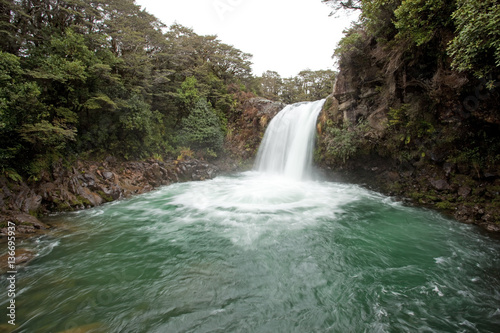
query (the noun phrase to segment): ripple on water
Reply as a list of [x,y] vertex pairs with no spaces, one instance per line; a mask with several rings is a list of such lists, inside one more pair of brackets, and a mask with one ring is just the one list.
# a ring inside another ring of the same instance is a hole
[[499,287],[500,247],[498,243],[476,232],[473,227],[458,224],[430,211],[407,207],[389,198],[353,185],[324,182],[296,182],[275,177],[265,177],[252,172],[230,177],[219,177],[210,181],[175,184],[141,196],[82,212],[59,215],[75,227],[57,240],[46,238],[40,240],[41,253],[19,278],[19,312],[20,332],[32,332],[42,327],[48,332],[62,331],[71,324],[102,323],[109,332],[176,332],[199,331],[304,332],[308,331],[357,332],[427,331],[431,332],[464,331],[496,332],[500,324]]

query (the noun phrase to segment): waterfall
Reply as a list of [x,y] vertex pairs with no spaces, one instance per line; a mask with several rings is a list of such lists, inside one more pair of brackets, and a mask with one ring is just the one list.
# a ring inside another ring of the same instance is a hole
[[275,116],[269,124],[259,149],[256,160],[255,169],[264,173],[278,174],[295,179],[300,180],[306,177],[309,173],[312,163],[312,158],[313,152],[317,118],[321,110],[325,100],[321,100],[313,102],[303,102],[287,106]]

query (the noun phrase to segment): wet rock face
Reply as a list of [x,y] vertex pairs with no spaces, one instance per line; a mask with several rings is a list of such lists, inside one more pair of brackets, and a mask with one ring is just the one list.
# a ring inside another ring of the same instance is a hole
[[257,116],[260,117],[264,115],[268,116],[268,117],[272,118],[287,105],[285,103],[273,101],[264,98],[256,97],[248,100],[245,106],[247,109],[251,108],[255,108],[257,111]]
[[255,156],[267,126],[274,116],[286,106],[286,104],[258,97],[254,97],[246,100],[239,106],[237,111],[238,117],[228,125],[228,135],[225,142],[225,148],[229,153],[233,162],[238,161],[251,162]]
[[380,103],[381,99],[379,87],[381,83],[383,76],[378,67],[374,65],[354,71],[348,67],[342,69],[336,78],[333,91],[331,97],[334,101],[334,109],[329,112],[335,116],[331,117],[338,122],[344,121],[348,121],[353,124],[357,123],[362,118],[367,120],[369,125],[378,135],[382,135],[386,129],[387,117],[387,108],[385,103]]
[[72,168],[65,168],[60,164],[54,166],[51,174],[47,173],[38,183],[12,182],[4,177],[0,177],[0,237],[8,234],[6,227],[9,221],[16,223],[16,235],[31,235],[38,234],[49,228],[33,216],[50,212],[69,211],[99,206],[103,203],[128,197],[132,195],[144,193],[160,186],[182,181],[203,180],[214,178],[218,172],[217,167],[203,161],[193,160],[180,161],[174,160],[165,162],[152,160],[143,162],[129,162],[119,163],[111,156],[100,162],[77,162]]

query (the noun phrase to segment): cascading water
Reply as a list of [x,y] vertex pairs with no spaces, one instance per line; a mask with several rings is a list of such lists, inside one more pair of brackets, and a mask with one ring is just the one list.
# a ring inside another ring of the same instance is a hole
[[283,175],[289,178],[300,180],[308,175],[311,164],[316,127],[316,122],[325,100],[320,100],[313,102],[303,102],[287,106],[274,117],[267,128],[256,159],[256,170],[266,173],[277,174]]

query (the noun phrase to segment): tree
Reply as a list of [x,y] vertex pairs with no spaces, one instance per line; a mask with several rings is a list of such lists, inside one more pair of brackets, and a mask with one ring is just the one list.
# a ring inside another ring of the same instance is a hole
[[500,67],[500,4],[495,0],[463,0],[458,2],[458,9],[451,15],[456,25],[456,35],[449,45],[448,52],[453,58],[452,66],[459,71],[469,71],[480,78],[486,77]]
[[395,10],[395,26],[398,30],[399,37],[411,39],[410,40],[418,46],[428,42],[440,32],[444,28],[448,27],[451,22],[451,15],[455,8],[454,1],[440,0],[408,0],[402,2],[400,6]]
[[45,111],[45,106],[40,101],[41,90],[36,83],[25,80],[25,73],[21,67],[20,58],[12,54],[0,51],[0,141],[2,144],[0,147],[0,167],[8,167],[14,159],[22,157],[21,152],[28,150],[26,142],[23,142],[20,131],[24,125],[33,125],[43,120],[47,114]]
[[278,72],[272,71],[266,71],[259,79],[261,85],[260,90],[263,97],[273,100],[278,100],[288,104],[304,101],[313,101],[325,98],[333,91],[333,84],[335,76],[335,72],[331,70],[323,70],[313,71],[308,69],[299,72],[298,76],[282,79]]
[[323,3],[327,4],[333,8],[333,13],[332,11],[331,15],[341,10],[361,10],[362,8],[362,0],[322,0]]
[[150,106],[142,100],[139,95],[132,95],[131,98],[123,103],[119,110],[120,115],[119,120],[118,139],[120,143],[116,148],[121,152],[124,157],[129,158],[145,158],[157,153],[161,153],[165,150],[167,146],[163,139],[162,132],[163,124],[162,115],[157,111],[151,111]]
[[187,117],[181,121],[180,128],[178,135],[179,144],[183,146],[188,146],[191,148],[200,150],[203,149],[210,149],[216,152],[221,150],[223,144],[224,136],[219,119],[217,115],[206,100],[202,98],[196,104]]
[[279,100],[279,96],[281,95],[282,91],[283,81],[280,75],[275,71],[268,70],[263,73],[260,79],[261,85],[261,92],[263,97],[273,100]]

